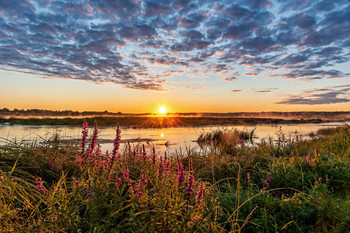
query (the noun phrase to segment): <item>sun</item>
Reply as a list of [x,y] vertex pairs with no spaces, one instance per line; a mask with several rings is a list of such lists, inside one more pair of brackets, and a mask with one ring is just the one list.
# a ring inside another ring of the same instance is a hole
[[166,112],[166,108],[162,106],[162,107],[159,108],[159,113],[161,114],[165,114]]

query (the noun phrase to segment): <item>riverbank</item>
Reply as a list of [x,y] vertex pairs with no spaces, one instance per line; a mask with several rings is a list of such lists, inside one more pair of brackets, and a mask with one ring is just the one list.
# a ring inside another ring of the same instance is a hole
[[214,125],[246,125],[269,124],[292,124],[315,123],[319,123],[332,122],[328,120],[314,119],[286,119],[264,118],[244,118],[222,117],[100,117],[78,118],[17,118],[11,117],[13,118],[0,118],[0,124],[19,125],[55,125],[80,126],[86,120],[91,125],[98,121],[98,126],[115,126],[118,124],[123,127],[142,128],[157,128],[203,126]]

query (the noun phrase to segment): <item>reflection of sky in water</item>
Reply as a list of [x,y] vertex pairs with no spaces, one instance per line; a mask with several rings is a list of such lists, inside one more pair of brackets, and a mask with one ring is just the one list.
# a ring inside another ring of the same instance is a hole
[[[213,126],[191,127],[152,129],[144,129],[122,128],[121,138],[124,140],[133,139],[152,139],[147,142],[143,142],[148,148],[155,147],[158,152],[163,152],[166,150],[170,153],[180,149],[192,148],[199,147],[195,141],[201,133],[208,132],[219,129],[225,130],[226,129],[251,130],[256,129],[255,132],[256,136],[260,139],[270,137],[268,136],[275,137],[280,128],[280,126],[287,138],[292,138],[296,135],[305,135],[313,131],[326,127],[333,127],[346,124],[342,122],[331,123],[311,124],[279,125],[267,125],[245,126]],[[51,126],[14,126],[2,125],[0,128],[0,143],[3,144],[4,139],[15,140],[19,141],[24,140],[32,141],[35,140],[49,139],[56,133],[58,133],[62,139],[80,138],[81,131],[81,127]],[[115,128],[111,127],[103,127],[98,130],[100,130],[99,139],[114,139],[115,135]],[[112,150],[112,143],[101,144],[103,150]],[[133,142],[132,145],[136,146],[143,143]],[[164,147],[167,142],[168,148]],[[90,135],[92,132],[92,128],[90,128]]]

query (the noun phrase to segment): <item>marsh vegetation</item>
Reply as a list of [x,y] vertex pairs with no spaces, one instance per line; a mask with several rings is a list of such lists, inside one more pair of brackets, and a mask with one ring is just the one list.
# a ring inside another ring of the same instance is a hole
[[120,141],[123,134],[117,127],[113,150],[108,153],[102,153],[98,143],[99,129],[95,126],[92,133],[84,123],[81,141],[69,144],[60,142],[59,138],[54,138],[43,143],[7,141],[0,149],[0,229],[4,232],[183,232],[274,232],[278,231],[291,232],[345,232],[350,229],[350,160],[350,126],[329,129],[326,136],[318,135],[310,139],[295,138],[287,139],[281,131],[277,141],[264,140],[252,146],[246,144],[244,140],[228,140],[210,144],[208,150],[200,152],[188,149],[171,156],[147,150],[141,145],[133,147],[129,144],[120,149]]

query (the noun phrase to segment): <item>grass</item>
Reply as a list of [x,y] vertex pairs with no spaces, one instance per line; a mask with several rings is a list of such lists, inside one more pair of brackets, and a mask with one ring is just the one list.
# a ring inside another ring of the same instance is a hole
[[222,146],[231,146],[229,145],[235,146],[239,143],[249,142],[249,143],[253,144],[254,139],[256,138],[255,133],[255,129],[248,131],[250,130],[225,129],[227,130],[215,130],[211,132],[202,133],[199,137],[198,136],[197,143],[202,147],[207,145]]
[[[100,151],[98,144],[98,128],[94,127],[90,137],[87,136],[88,128],[84,123],[81,143],[61,143],[59,138],[41,143],[7,141],[6,145],[0,147],[0,232],[349,232],[350,225],[350,126],[335,128],[325,136],[314,137],[310,139],[286,139],[283,132],[279,132],[277,141],[268,140],[252,145],[240,140],[230,140],[229,147],[225,140],[208,145],[203,151],[187,150],[171,156],[157,154],[154,150],[148,151],[142,146],[132,147],[128,144],[123,151],[119,147],[122,134],[117,127],[113,151],[107,154]],[[226,132],[230,137],[240,133]],[[253,135],[250,131],[246,136]]]

